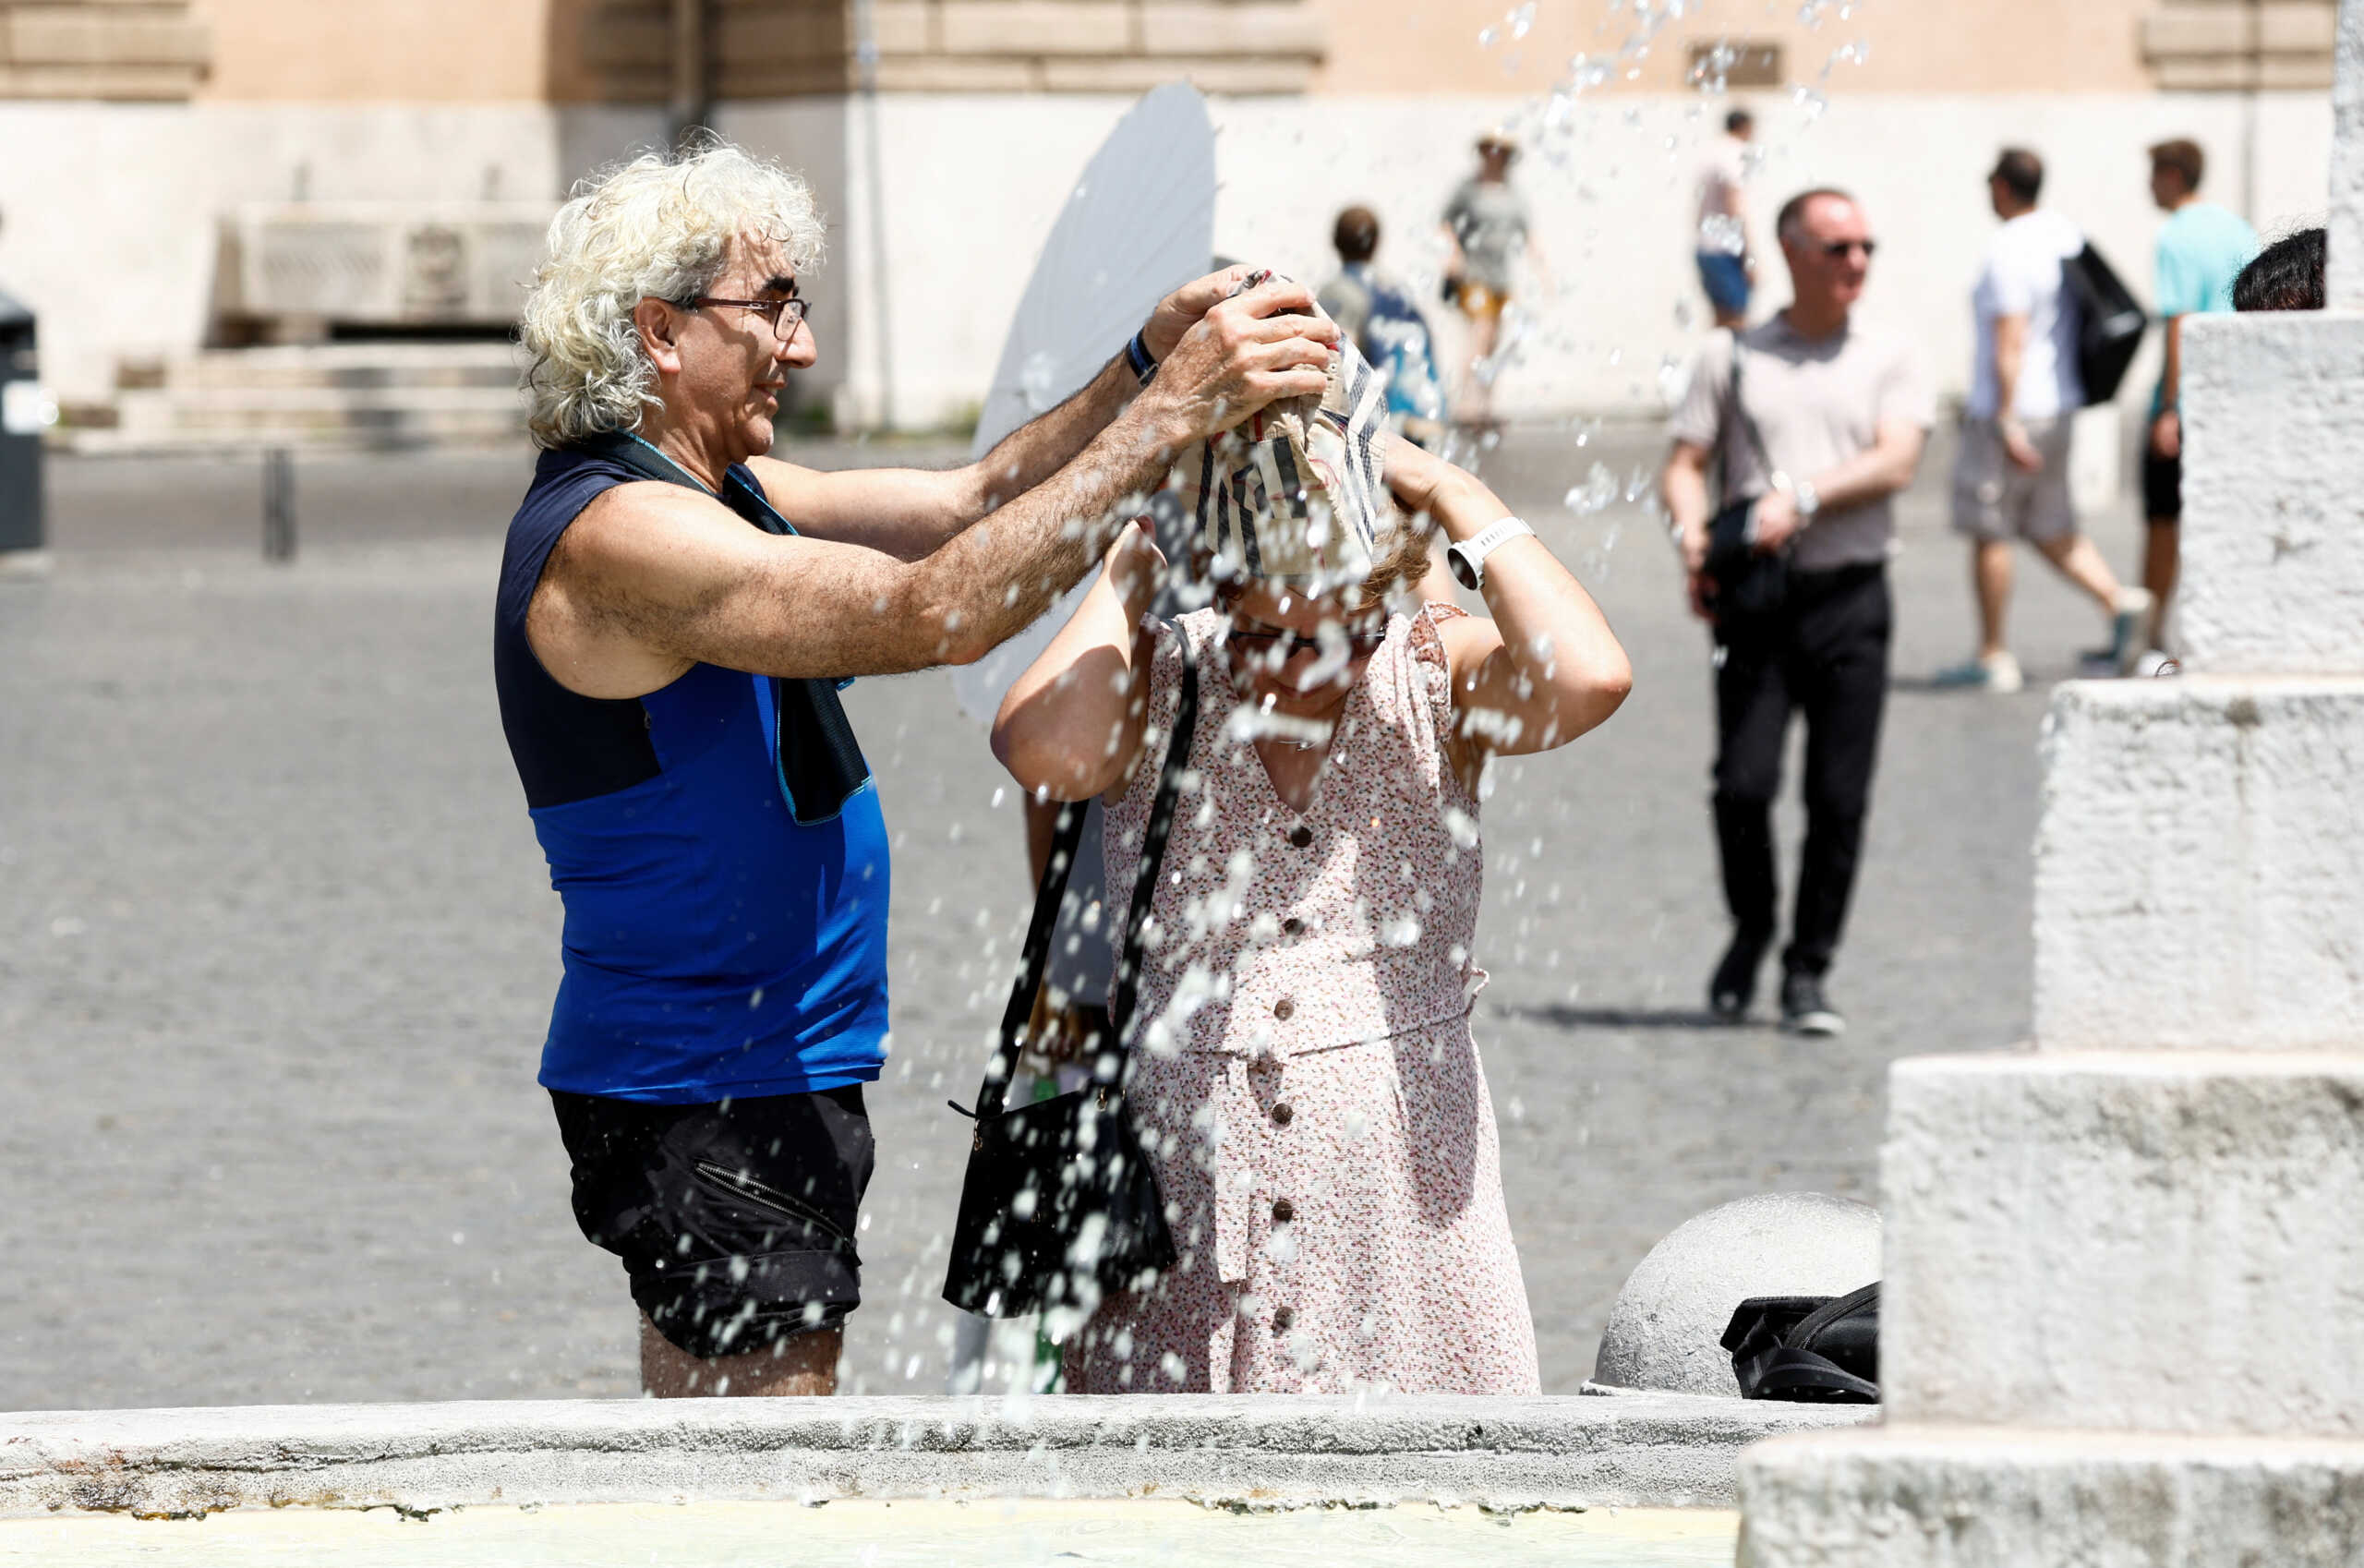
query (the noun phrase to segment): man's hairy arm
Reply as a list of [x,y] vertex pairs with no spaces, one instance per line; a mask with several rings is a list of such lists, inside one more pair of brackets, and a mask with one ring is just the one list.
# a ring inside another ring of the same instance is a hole
[[698,661],[788,678],[888,673],[971,660],[1032,621],[1096,559],[1116,522],[1135,514],[1177,450],[1285,396],[1320,394],[1336,336],[1329,323],[1294,313],[1311,300],[1298,285],[1274,282],[1214,308],[1182,340],[1152,388],[1056,475],[917,561],[826,538],[770,535],[751,527],[706,494],[649,482],[620,486],[596,499],[561,536],[529,609],[526,631],[536,654],[563,684],[585,696],[627,698],[658,689]]
[[[1033,620],[1097,558],[1121,514],[1162,472],[1169,452],[1149,428],[1127,423],[1106,430],[1067,468],[916,562],[826,538],[765,535],[706,497],[677,487],[621,486],[597,500],[561,538],[529,622],[537,650],[561,682],[590,696],[630,696],[658,688],[696,662],[789,678],[896,673],[973,659]],[[581,644],[605,645],[578,664],[566,651]]]
[[[1033,488],[1067,464],[1124,410],[1140,387],[1125,354],[1119,351],[1082,390],[1007,436],[978,462],[947,471],[868,469],[829,473],[761,458],[751,464],[775,507],[804,532],[825,538],[866,545],[909,561],[919,560],[1020,492]],[[1161,364],[1174,353],[1188,330],[1224,299],[1250,269],[1238,265],[1187,283],[1160,303],[1142,330],[1144,347]]]
[[1007,437],[979,462],[950,470],[891,469],[815,470],[765,457],[749,464],[774,506],[802,532],[818,538],[862,545],[911,562],[926,556],[1015,495],[1034,488],[1067,464],[1124,409],[1139,383],[1121,354],[1081,391]]

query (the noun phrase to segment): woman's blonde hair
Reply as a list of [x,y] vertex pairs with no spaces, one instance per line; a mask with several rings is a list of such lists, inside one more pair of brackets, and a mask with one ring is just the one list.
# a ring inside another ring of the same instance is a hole
[[642,347],[632,312],[644,298],[681,302],[707,292],[725,268],[730,242],[743,235],[775,241],[799,273],[819,262],[825,230],[809,188],[796,175],[717,139],[672,154],[648,152],[581,181],[549,226],[548,252],[525,302],[519,336],[530,358],[523,380],[531,435],[538,446],[556,447],[599,433],[633,428],[657,399],[655,370]]

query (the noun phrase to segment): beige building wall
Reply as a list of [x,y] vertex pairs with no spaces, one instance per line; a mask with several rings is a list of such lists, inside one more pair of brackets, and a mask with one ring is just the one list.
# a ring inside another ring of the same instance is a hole
[[213,38],[211,68],[195,90],[199,102],[513,103],[548,98],[551,0],[197,0]]

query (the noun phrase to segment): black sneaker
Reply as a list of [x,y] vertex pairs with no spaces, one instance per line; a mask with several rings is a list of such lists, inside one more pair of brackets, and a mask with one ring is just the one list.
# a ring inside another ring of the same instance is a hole
[[1740,932],[1734,935],[1711,979],[1708,996],[1709,1009],[1719,1022],[1734,1023],[1742,1021],[1754,996],[1757,972],[1768,941],[1764,937]]
[[1784,977],[1781,997],[1782,1027],[1786,1031],[1813,1036],[1835,1036],[1845,1032],[1846,1019],[1831,1006],[1824,994],[1820,977],[1803,972],[1791,972]]

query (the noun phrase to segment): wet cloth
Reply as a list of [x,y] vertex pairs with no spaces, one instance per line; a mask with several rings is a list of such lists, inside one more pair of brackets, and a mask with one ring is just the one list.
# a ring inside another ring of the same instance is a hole
[[[1449,672],[1434,608],[1394,618],[1346,702],[1317,794],[1302,815],[1282,803],[1258,754],[1219,640],[1225,621],[1216,609],[1156,624],[1149,716],[1153,735],[1173,721],[1183,657],[1197,661],[1201,696],[1192,756],[1202,793],[1178,812],[1152,917],[1160,928],[1142,974],[1129,1103],[1169,1205],[1181,1261],[1151,1293],[1107,1302],[1067,1351],[1067,1387],[1076,1392],[1339,1392],[1365,1386],[1458,1393],[1533,1393],[1540,1389],[1533,1331],[1502,1197],[1497,1128],[1467,1017],[1484,974],[1470,959],[1482,883],[1478,809],[1452,771],[1444,746],[1453,723]],[[1107,813],[1105,856],[1111,867],[1137,864],[1156,772],[1146,768]],[[1111,887],[1110,908],[1124,911],[1128,888]]]
[[[1218,576],[1249,576],[1313,589],[1363,581],[1401,521],[1383,479],[1388,406],[1384,381],[1349,339],[1330,360],[1324,393],[1281,399],[1237,427],[1188,448],[1168,477],[1200,544],[1212,554]],[[1272,275],[1259,272],[1241,282],[1235,296]]]

